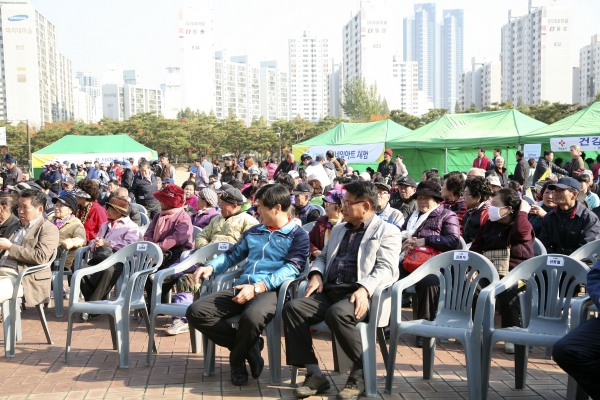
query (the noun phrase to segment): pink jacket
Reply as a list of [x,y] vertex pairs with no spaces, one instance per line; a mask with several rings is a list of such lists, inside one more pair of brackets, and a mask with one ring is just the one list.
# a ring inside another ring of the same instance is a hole
[[[109,221],[104,222],[101,226],[97,236],[95,237],[101,237],[110,242],[110,246],[115,252],[128,245],[139,241],[139,227],[128,217],[122,217],[112,223]],[[95,240],[91,240],[89,244],[92,251],[94,251],[96,244]]]
[[268,163],[266,167],[266,168],[268,172],[268,179],[271,180],[272,180],[275,172],[277,168],[277,164],[273,163]]
[[[193,227],[190,216],[182,209],[179,213],[168,220],[162,232],[160,232],[158,242],[155,243],[165,252],[174,247],[186,243],[185,250],[193,249],[192,248],[191,236],[193,232]],[[160,213],[157,213],[150,224],[144,236],[144,240],[147,241],[154,242],[153,237],[155,228],[158,218],[160,218]]]

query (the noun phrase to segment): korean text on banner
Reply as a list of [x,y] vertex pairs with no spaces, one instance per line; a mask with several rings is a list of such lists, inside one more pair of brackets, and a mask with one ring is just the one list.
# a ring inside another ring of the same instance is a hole
[[385,147],[385,143],[376,143],[374,144],[352,145],[334,145],[314,146],[307,149],[306,153],[310,154],[314,159],[317,155],[324,154],[329,150],[333,150],[335,154],[335,157],[343,159],[350,163],[374,163],[379,161],[384,151]]
[[541,157],[541,144],[524,144],[523,150],[524,156],[525,159],[528,160],[532,158],[536,160],[540,157]]
[[588,137],[575,137],[553,138],[550,139],[551,149],[552,151],[556,151],[569,152],[571,146],[575,145],[579,145],[582,151],[600,151],[600,136],[590,136]]

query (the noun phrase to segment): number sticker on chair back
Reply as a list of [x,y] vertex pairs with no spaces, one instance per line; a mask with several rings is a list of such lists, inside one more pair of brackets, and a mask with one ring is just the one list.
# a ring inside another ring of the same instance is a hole
[[[123,270],[123,281],[122,288],[119,292],[119,298],[132,292],[131,300],[134,301],[140,300],[143,296],[145,282],[149,274],[157,269],[162,264],[163,256],[161,249],[154,243],[142,241],[128,245],[115,253],[120,256],[119,258],[124,265]],[[141,274],[138,278],[136,273],[148,271],[148,274]]]
[[[527,281],[526,288],[525,301],[530,302],[532,311],[529,328],[536,324],[540,324],[542,319],[563,319],[566,328],[568,313],[575,289],[578,285],[586,283],[588,268],[581,262],[568,256],[553,254],[539,256],[524,262],[517,267],[519,269],[523,268],[523,272],[531,272],[521,278]],[[531,273],[532,266],[536,270]]]
[[457,251],[444,252],[427,262],[432,263],[439,267],[440,291],[440,298],[438,310],[444,310],[464,313],[471,312],[474,294],[478,284],[484,278],[491,282],[498,280],[498,274],[495,268],[487,258],[477,253],[469,251]]

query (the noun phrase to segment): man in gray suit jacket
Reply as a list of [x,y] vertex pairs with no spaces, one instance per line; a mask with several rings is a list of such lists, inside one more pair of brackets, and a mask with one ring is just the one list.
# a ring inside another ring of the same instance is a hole
[[309,282],[304,297],[290,301],[284,307],[283,316],[286,346],[286,360],[288,365],[308,368],[304,385],[294,390],[296,398],[304,398],[329,389],[329,382],[320,369],[314,353],[309,329],[310,325],[325,321],[337,339],[341,348],[353,363],[353,367],[345,387],[337,396],[338,400],[357,399],[364,391],[364,386],[361,342],[356,324],[369,319],[369,298],[381,284],[391,286],[399,277],[398,263],[401,250],[401,234],[397,227],[382,220],[375,215],[378,199],[378,190],[372,182],[355,181],[346,185],[342,208],[345,223],[336,225],[332,230],[329,240],[313,264],[308,275]]

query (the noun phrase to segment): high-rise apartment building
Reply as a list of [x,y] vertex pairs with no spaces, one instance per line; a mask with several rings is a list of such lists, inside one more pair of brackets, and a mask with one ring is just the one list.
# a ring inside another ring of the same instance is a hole
[[463,48],[464,36],[464,11],[461,9],[443,10],[442,34],[439,37],[441,52],[440,66],[441,84],[439,88],[441,102],[440,107],[450,110],[453,114],[458,95],[458,79],[463,70],[464,46]]
[[79,79],[75,78],[73,81],[73,110],[74,114],[73,119],[76,121],[80,121],[86,123],[90,123],[95,122],[94,118],[95,106],[95,101],[90,94],[86,92],[81,88]]
[[181,90],[181,76],[179,67],[170,67],[166,69],[168,71],[165,84],[161,85],[161,88],[164,101],[163,110],[163,116],[168,119],[176,119],[178,114],[182,109],[181,101],[182,97]]
[[419,66],[417,61],[400,61],[395,58],[392,64],[392,83],[391,92],[393,96],[387,100],[390,109],[399,109],[409,114],[417,116],[420,110],[419,103]]
[[390,90],[392,74],[391,65],[395,52],[393,39],[394,35],[393,29],[394,23],[386,0],[362,0],[360,11],[344,26],[342,34],[343,42],[343,64],[344,84],[358,78],[364,78],[368,86],[376,84],[378,92],[386,100],[392,96]]
[[194,111],[198,110],[208,113],[215,107],[215,59],[213,17],[213,0],[184,0],[184,5],[179,14],[179,35],[181,58],[181,76],[182,108],[188,107]]
[[249,126],[253,119],[259,119],[261,115],[260,92],[260,71],[258,67],[251,65],[247,56],[237,56],[228,58],[222,50],[215,53],[214,74],[216,101],[215,114],[218,119],[225,119],[231,114],[242,120]]
[[91,122],[96,122],[102,119],[102,91],[99,78],[89,71],[78,71],[75,73],[78,84],[78,90],[87,93],[93,100],[93,104],[91,112],[92,113]]
[[471,69],[464,72],[459,76],[458,95],[458,102],[460,109],[455,111],[463,111],[473,106],[477,107],[480,111],[484,106],[489,106],[493,103],[501,103],[501,65],[499,61],[489,61],[484,58],[473,57],[471,61]]
[[269,124],[281,119],[290,120],[290,99],[289,95],[290,87],[288,72],[281,71],[278,67],[277,61],[264,61],[260,63],[260,94],[261,114]]
[[414,4],[414,14],[403,19],[403,39],[404,61],[415,61],[419,64],[418,90],[422,91],[433,101],[436,97],[435,73],[436,69],[436,40],[438,36],[436,24],[436,3]]
[[306,30],[300,38],[289,38],[290,98],[290,109],[292,118],[298,116],[314,122],[323,118],[329,114],[329,84],[328,80],[330,64],[329,55],[329,45],[328,40],[318,38]]
[[56,51],[56,28],[26,0],[0,1],[0,27],[2,34],[2,45],[0,49],[1,74],[0,85],[0,119],[11,121],[21,121],[28,120],[30,126],[39,127],[46,123],[73,119],[72,76],[71,62]]
[[579,77],[578,84],[579,97],[580,103],[586,105],[592,103],[595,97],[600,91],[600,34],[597,34],[591,37],[591,43],[580,49],[579,65],[579,69],[578,73]]
[[331,71],[329,75],[329,114],[334,117],[338,118],[343,117],[343,110],[341,109],[340,102],[342,101],[343,81],[343,67],[341,63],[332,60],[332,66]]
[[[151,113],[158,116],[162,114],[163,102],[161,89],[142,85],[139,80],[139,74],[134,70],[122,71],[122,80],[115,79],[115,82],[102,85],[103,112],[104,117],[116,120],[125,120],[136,114],[145,113]],[[116,64],[110,64],[106,67],[110,69],[106,75],[112,75],[121,68]]]
[[572,99],[572,71],[571,48],[572,10],[568,7],[556,5],[548,0],[545,5],[534,8],[530,0],[528,14],[513,18],[512,11],[508,12],[508,23],[502,27],[501,58],[502,66],[502,101],[510,100],[516,105],[520,103],[527,104],[533,104],[543,101],[570,103]]

